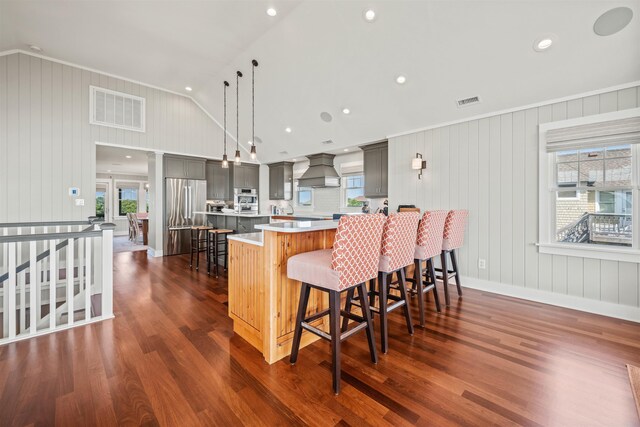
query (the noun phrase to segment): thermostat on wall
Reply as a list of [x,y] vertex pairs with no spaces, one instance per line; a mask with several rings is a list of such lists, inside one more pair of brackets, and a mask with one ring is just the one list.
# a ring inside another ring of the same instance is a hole
[[69,190],[69,196],[74,197],[80,196],[79,195],[79,188],[75,187],[70,187]]

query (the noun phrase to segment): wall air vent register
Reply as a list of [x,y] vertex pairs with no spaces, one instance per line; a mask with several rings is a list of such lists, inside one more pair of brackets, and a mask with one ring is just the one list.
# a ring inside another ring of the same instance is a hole
[[90,123],[104,126],[141,132],[145,132],[145,98],[93,86],[90,86]]

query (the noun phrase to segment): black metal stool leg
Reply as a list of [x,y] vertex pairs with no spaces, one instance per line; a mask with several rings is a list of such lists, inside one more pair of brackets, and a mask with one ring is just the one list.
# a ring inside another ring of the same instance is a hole
[[458,296],[462,296],[462,290],[459,276],[459,272],[457,264],[457,260],[455,252],[455,250],[451,250],[450,253],[452,268],[455,274],[455,279],[457,288]]
[[193,232],[194,230],[190,230],[190,263],[189,265],[191,269],[193,265],[194,241],[193,234]]
[[359,290],[358,295],[362,310],[362,314],[367,324],[366,332],[367,336],[368,343],[370,351],[371,361],[376,364],[378,360],[375,344],[375,336],[373,326],[372,316],[370,310],[367,298],[367,294],[366,283],[359,284]]
[[446,306],[450,306],[450,299],[448,285],[448,271],[446,255],[447,251],[442,251],[440,258],[441,258],[442,278],[445,296],[445,302]]
[[387,281],[388,277],[387,273],[379,273],[378,279],[379,297],[379,310],[380,320],[381,342],[381,346],[382,352],[386,354],[388,350],[388,344],[387,340],[388,336],[388,332],[387,328],[388,324],[387,319],[388,315],[387,310]]
[[302,283],[300,292],[300,296],[293,339],[292,343],[292,347],[290,357],[290,363],[295,364],[297,360],[299,350],[302,331],[302,323],[305,317],[308,302],[310,293],[310,287],[307,283]]
[[439,297],[439,295],[436,284],[436,274],[432,259],[427,260],[427,267],[433,284],[433,288],[434,298],[436,306],[437,312],[441,312],[441,305]]
[[424,287],[423,277],[422,260],[416,260],[414,264],[415,272],[414,270],[415,284],[413,285],[417,285],[417,292],[419,311],[419,317],[420,325],[424,327],[425,323],[425,316],[424,309],[425,311],[424,302],[424,297],[423,293]]
[[333,388],[336,395],[340,393],[341,362],[340,317],[340,292],[332,290],[329,293],[329,315],[332,355],[332,364]]
[[215,277],[218,278],[219,276],[219,266],[218,268],[219,260],[219,248],[218,233],[214,233],[214,263]]
[[[410,335],[414,335],[414,329],[411,317],[410,311],[409,300],[407,296],[406,283],[406,275],[405,268],[401,268],[398,275],[399,277],[399,286],[401,297],[405,302],[404,307],[403,306],[408,331]],[[420,297],[421,301],[423,296],[421,293]]]
[[[345,306],[345,310],[346,314],[351,312],[352,302],[353,297],[354,299],[354,294],[355,288],[351,288],[347,290],[347,294]],[[342,332],[346,332],[348,328],[348,324],[349,318],[345,316],[343,319],[342,324]]]

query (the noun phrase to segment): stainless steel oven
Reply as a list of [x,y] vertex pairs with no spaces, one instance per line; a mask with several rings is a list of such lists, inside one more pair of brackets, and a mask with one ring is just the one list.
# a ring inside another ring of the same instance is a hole
[[256,189],[240,188],[234,188],[234,209],[236,212],[249,214],[253,213],[258,214],[258,195]]

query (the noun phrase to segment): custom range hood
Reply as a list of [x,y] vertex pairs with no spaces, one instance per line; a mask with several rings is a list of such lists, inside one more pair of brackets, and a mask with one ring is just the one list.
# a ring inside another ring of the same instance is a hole
[[309,160],[309,167],[299,179],[298,184],[299,187],[323,188],[332,187],[340,187],[340,178],[334,167],[334,159],[335,155],[325,153],[316,154],[307,157]]

